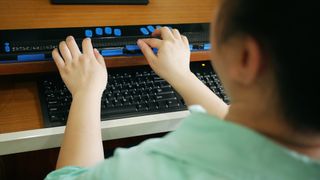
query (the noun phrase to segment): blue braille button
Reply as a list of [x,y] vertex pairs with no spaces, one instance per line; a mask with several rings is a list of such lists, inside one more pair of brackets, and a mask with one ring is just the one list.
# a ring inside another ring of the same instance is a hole
[[191,43],[189,46],[190,51],[194,50],[193,49],[193,45]]
[[101,28],[97,28],[95,29],[96,35],[101,35],[99,36],[103,35],[103,29]]
[[5,46],[5,52],[10,52],[10,47],[9,46]]
[[88,37],[92,37],[93,35],[93,34],[92,30],[88,30],[90,29],[86,30],[85,31],[85,36]]
[[141,31],[143,35],[149,35],[149,31],[145,28],[144,27],[140,28],[140,30]]
[[105,34],[110,35],[112,34],[112,28],[110,27],[105,27]]
[[8,42],[7,42],[3,44],[5,45],[4,46],[5,52],[10,52],[10,47]]
[[163,26],[158,25],[157,24],[156,29],[159,29]]
[[120,29],[114,29],[114,35],[117,36],[121,36],[122,34],[122,33]]
[[152,33],[156,30],[155,29],[153,26],[149,25],[148,27],[147,25],[148,30]]

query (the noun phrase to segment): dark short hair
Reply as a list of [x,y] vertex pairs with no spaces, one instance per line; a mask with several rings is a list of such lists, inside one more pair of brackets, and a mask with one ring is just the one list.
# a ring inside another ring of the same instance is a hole
[[320,133],[320,119],[318,113],[320,110],[319,106],[320,101],[319,96],[320,91],[319,87],[320,67],[315,66],[320,59],[320,32],[318,27],[320,23],[320,11],[317,1],[280,0],[223,0],[221,8],[217,20],[217,40],[220,44],[225,42],[232,37],[239,35],[247,35],[255,38],[261,47],[264,53],[267,53],[272,64],[277,82],[277,86],[280,97],[281,106],[284,114],[290,125],[301,132]]

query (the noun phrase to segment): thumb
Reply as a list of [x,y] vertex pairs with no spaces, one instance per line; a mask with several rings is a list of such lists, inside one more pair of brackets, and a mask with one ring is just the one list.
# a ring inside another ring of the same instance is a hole
[[94,52],[95,57],[100,64],[104,66],[105,66],[105,62],[103,57],[95,47]]
[[138,42],[137,43],[140,48],[142,52],[146,58],[149,64],[152,64],[155,59],[157,59],[157,58],[150,46],[147,44],[142,40],[138,40]]

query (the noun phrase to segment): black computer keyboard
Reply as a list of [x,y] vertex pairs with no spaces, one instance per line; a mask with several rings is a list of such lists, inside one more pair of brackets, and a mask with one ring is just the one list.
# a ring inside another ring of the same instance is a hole
[[[108,84],[101,100],[101,114],[102,120],[106,120],[137,116],[178,111],[186,110],[187,108],[183,100],[166,81],[157,76],[149,66],[138,66],[128,68],[108,69]],[[58,74],[54,74],[43,77],[38,83],[40,98],[45,127],[49,127],[62,126],[66,124],[68,114],[72,99],[71,95]],[[211,89],[215,93],[227,103],[229,103],[229,100],[224,91],[217,76],[211,67],[210,62],[206,61],[204,62],[192,62],[190,67],[197,77]]]

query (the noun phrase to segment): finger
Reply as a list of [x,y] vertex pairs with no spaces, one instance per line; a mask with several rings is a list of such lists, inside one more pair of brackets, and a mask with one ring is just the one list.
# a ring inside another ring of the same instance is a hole
[[63,42],[60,42],[59,47],[60,52],[66,64],[67,64],[71,63],[72,59],[72,56],[67,45],[65,41],[61,41]]
[[147,39],[141,39],[139,40],[143,41],[148,45],[153,48],[160,48],[162,41],[162,40],[154,38],[151,38]]
[[160,37],[164,40],[170,40],[174,39],[174,37],[171,30],[167,27],[163,27],[159,29],[157,29],[153,32],[152,36],[162,36]]
[[71,53],[72,57],[77,59],[81,54],[81,51],[79,49],[77,44],[75,40],[72,36],[68,36],[66,40],[66,43]]
[[65,66],[65,63],[62,57],[61,57],[57,48],[55,48],[52,52],[52,56],[54,61],[57,66],[59,71]]
[[103,57],[99,52],[95,47],[94,52],[94,54],[98,62],[105,67],[105,65],[106,67],[105,62]]
[[153,64],[153,60],[155,60],[157,58],[150,46],[143,41],[142,40],[138,40],[138,42],[137,43],[140,48],[142,52],[146,58],[149,64]]
[[95,57],[94,54],[93,47],[91,41],[91,39],[89,38],[85,38],[82,43],[82,47],[83,53],[89,55],[91,57]]
[[182,34],[181,38],[184,44],[189,48],[189,42],[187,37],[183,35]]
[[172,29],[172,33],[175,38],[181,40],[181,36],[180,32],[176,29]]

